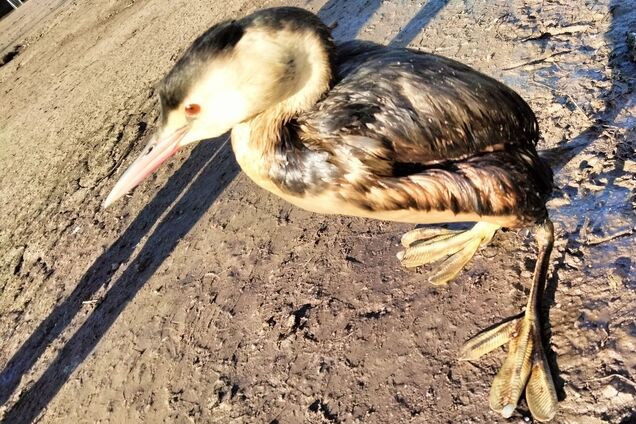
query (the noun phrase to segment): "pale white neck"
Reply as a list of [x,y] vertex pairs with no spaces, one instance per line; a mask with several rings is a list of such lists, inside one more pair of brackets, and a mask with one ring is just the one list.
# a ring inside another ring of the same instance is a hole
[[265,151],[272,149],[274,145],[280,141],[280,131],[291,119],[311,109],[330,88],[333,72],[329,54],[322,43],[315,34],[307,33],[302,36],[293,38],[294,44],[289,49],[295,64],[295,69],[299,74],[299,89],[289,97],[274,104],[245,123],[250,126],[250,142],[253,148],[261,149]]

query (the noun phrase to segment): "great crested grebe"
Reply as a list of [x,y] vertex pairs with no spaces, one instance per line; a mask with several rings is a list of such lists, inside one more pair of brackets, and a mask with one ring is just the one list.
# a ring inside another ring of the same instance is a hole
[[402,48],[393,48],[357,41],[334,44],[329,30],[314,14],[295,7],[264,9],[239,20],[218,23],[196,39],[160,84],[161,127],[140,156],[121,177],[106,200],[105,207],[136,186],[182,146],[231,131],[232,148],[243,171],[261,187],[302,208],[319,213],[349,215],[418,224],[474,222],[473,228],[461,231],[440,228],[416,229],[401,237],[405,250],[397,255],[404,267],[415,267],[429,263],[439,264],[429,279],[433,284],[444,284],[454,278],[480,247],[488,243],[499,228],[534,227],[539,251],[529,301],[523,317],[506,322],[467,341],[460,358],[472,360],[508,342],[510,351],[491,388],[490,407],[510,418],[524,389],[530,410],[535,419],[545,422],[555,416],[557,399],[541,340],[539,303],[545,283],[554,232],[545,205],[552,186],[552,171],[539,157],[535,148],[540,135],[535,115],[519,95],[501,83],[451,59]]

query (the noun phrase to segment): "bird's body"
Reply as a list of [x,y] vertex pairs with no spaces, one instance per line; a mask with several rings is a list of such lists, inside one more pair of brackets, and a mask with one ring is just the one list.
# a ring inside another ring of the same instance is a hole
[[508,321],[470,340],[464,347],[461,358],[474,359],[509,341],[509,354],[491,388],[490,407],[510,417],[525,387],[528,404],[536,420],[550,420],[556,412],[556,395],[541,344],[538,309],[553,241],[553,230],[545,205],[552,186],[552,174],[535,149],[540,136],[535,115],[523,99],[508,87],[463,64],[436,55],[356,41],[335,45],[328,28],[312,13],[296,8],[275,8],[260,11],[239,20],[220,23],[199,36],[167,75],[160,85],[162,115],[160,131],[117,183],[104,203],[110,204],[140,182],[183,145],[218,136],[231,130],[232,146],[242,170],[261,187],[302,208],[319,213],[348,215],[420,224],[466,221],[475,223],[472,228],[464,231],[441,228],[412,230],[402,237],[403,250],[397,256],[406,268],[433,263],[437,268],[428,281],[440,285],[451,281],[500,227],[533,226],[539,245],[539,258],[524,318]]
[[517,94],[502,84],[455,61],[429,54],[355,41],[336,46],[332,87],[309,109],[283,122],[273,135],[275,142],[265,139],[259,128],[259,117],[233,128],[232,145],[241,168],[260,186],[302,208],[319,213],[333,213],[413,223],[431,223],[483,220],[508,227],[535,222],[545,217],[545,200],[551,189],[551,171],[537,156],[538,126],[530,108]]

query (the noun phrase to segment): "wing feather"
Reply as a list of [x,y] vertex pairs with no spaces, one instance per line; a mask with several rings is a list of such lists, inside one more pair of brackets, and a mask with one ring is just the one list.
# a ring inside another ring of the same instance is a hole
[[517,147],[534,150],[538,139],[538,126],[534,113],[520,96],[503,84],[465,65],[443,57],[406,49],[389,49],[366,42],[348,42],[338,48],[337,82],[322,101],[299,120],[302,136],[309,147],[314,143],[328,149],[330,143],[342,143],[343,138],[354,140],[375,139],[386,150],[381,154],[394,163],[429,164],[462,159],[486,152]]

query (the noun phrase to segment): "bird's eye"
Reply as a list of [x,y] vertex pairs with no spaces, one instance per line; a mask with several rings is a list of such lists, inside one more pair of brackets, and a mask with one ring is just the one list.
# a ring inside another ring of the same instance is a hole
[[198,104],[190,103],[192,104],[187,104],[185,107],[185,113],[187,117],[192,118],[196,117],[200,112],[202,107]]

